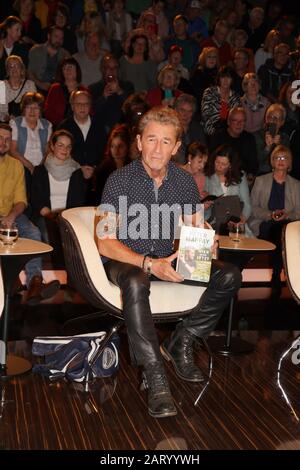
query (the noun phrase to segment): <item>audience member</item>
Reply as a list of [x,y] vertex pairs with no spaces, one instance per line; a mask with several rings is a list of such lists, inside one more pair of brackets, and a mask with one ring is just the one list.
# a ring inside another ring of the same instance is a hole
[[132,83],[134,87],[135,92],[146,91],[152,88],[155,84],[156,71],[157,67],[155,63],[149,57],[149,47],[148,38],[143,34],[137,33],[131,37],[128,53],[120,58],[120,74],[124,80]]
[[234,149],[239,159],[239,165],[241,169],[246,175],[249,183],[252,183],[255,175],[257,174],[258,166],[256,143],[254,136],[245,131],[246,117],[246,113],[243,107],[234,107],[229,112],[227,120],[227,129],[223,129],[213,135],[210,141],[210,145],[211,149],[215,149],[223,144],[227,144]]
[[56,260],[61,264],[63,257],[57,217],[61,211],[67,208],[83,206],[85,202],[86,190],[86,182],[81,168],[79,164],[71,158],[73,139],[72,135],[68,131],[60,130],[53,133],[49,142],[49,152],[43,164],[35,167],[32,177],[31,195],[32,215],[32,219],[39,228],[44,241],[54,246],[55,256],[53,261],[57,269]]
[[243,94],[242,82],[244,77],[246,73],[250,71],[249,68],[250,58],[246,48],[242,48],[240,49],[236,49],[233,56],[233,83],[232,87],[235,92],[240,96],[244,95]]
[[219,56],[219,61],[221,66],[227,66],[232,60],[232,55],[231,48],[229,44],[226,40],[229,30],[227,22],[224,20],[218,20],[215,26],[213,35],[204,40],[201,45],[202,49],[206,47],[213,47],[217,48]]
[[22,29],[22,21],[18,17],[14,16],[8,16],[1,25],[2,43],[2,53],[0,53],[0,79],[2,80],[6,78],[5,62],[8,56],[13,55],[19,56],[22,60],[26,68],[27,67],[28,61],[28,46],[20,41]]
[[289,149],[282,145],[277,145],[271,153],[271,166],[273,171],[267,174],[257,177],[251,193],[252,209],[252,215],[249,221],[250,226],[257,237],[271,241],[276,245],[276,249],[271,253],[273,262],[272,263],[273,270],[272,281],[272,291],[273,295],[280,296],[281,290],[281,284],[280,275],[282,268],[281,241],[281,234],[283,226],[290,221],[300,219],[300,182],[288,175],[288,173],[292,166],[292,155]]
[[93,34],[97,35],[99,42],[99,47],[104,50],[109,51],[110,48],[108,38],[108,33],[104,23],[99,12],[97,11],[87,11],[82,19],[81,23],[76,33],[77,39],[77,48],[79,53],[86,51],[86,41],[88,37]]
[[35,0],[16,0],[14,3],[14,7],[16,11],[18,16],[22,22],[22,31],[21,35],[22,41],[31,46],[36,43],[42,43],[42,30],[40,20],[36,17],[35,12]]
[[54,82],[49,89],[45,104],[45,108],[44,110],[45,116],[53,125],[55,127],[64,119],[70,116],[72,112],[70,105],[70,94],[75,90],[82,90],[86,88],[81,85],[81,78],[82,76],[80,67],[77,61],[73,57],[69,57],[62,60],[58,67],[55,84]]
[[206,145],[206,139],[202,125],[200,122],[195,120],[194,117],[196,110],[197,105],[195,97],[187,94],[181,94],[175,101],[174,107],[178,114],[182,128],[181,145],[177,152],[175,156],[175,161],[182,164],[186,163],[187,149],[190,143],[198,139],[202,144]]
[[260,83],[258,78],[256,74],[252,73],[246,73],[243,79],[242,86],[244,94],[241,98],[241,104],[245,110],[246,114],[246,118],[245,129],[247,132],[254,133],[261,130],[263,128],[265,112],[270,103],[267,98],[261,95],[260,90]]
[[293,80],[293,72],[290,64],[289,57],[289,45],[282,43],[274,47],[274,59],[268,59],[265,64],[260,67],[258,71],[258,75],[260,79],[261,83],[261,87],[262,93],[268,98],[271,103],[275,103],[278,99],[280,89],[283,84],[289,81]]
[[101,48],[99,36],[97,33],[91,33],[86,36],[84,45],[85,45],[84,51],[78,52],[72,56],[77,60],[81,69],[82,75],[82,83],[86,88],[97,81],[102,79],[102,75],[100,67],[101,61],[104,55],[108,53],[108,51]]
[[273,58],[274,49],[280,42],[280,37],[279,33],[276,29],[272,29],[274,30],[269,31],[266,37],[263,45],[256,51],[255,56],[255,67],[257,73],[259,69],[259,68],[266,63],[267,60]]
[[106,182],[110,174],[117,169],[118,169],[131,162],[129,155],[131,140],[130,130],[126,124],[119,124],[112,129],[110,133],[104,155],[104,159],[96,169],[96,195],[98,199],[98,204],[100,204],[102,193]]
[[44,98],[40,93],[34,92],[28,92],[23,95],[21,102],[21,111],[22,115],[15,118],[10,121],[10,124],[12,128],[12,135],[11,152],[12,156],[18,159],[31,174],[35,166],[39,165],[43,160],[46,152],[47,146],[52,130],[52,124],[41,116],[44,103]]
[[94,167],[98,165],[102,157],[104,151],[106,140],[106,135],[103,124],[99,116],[90,117],[91,105],[91,94],[86,90],[78,90],[72,92],[70,96],[70,102],[73,113],[73,116],[67,118],[58,125],[58,129],[64,129],[69,131],[72,135],[74,140],[73,151],[72,155],[75,161],[79,163],[83,168],[84,171],[87,170],[86,176],[91,172],[93,173]]
[[146,99],[150,106],[151,107],[161,105],[173,107],[175,102],[176,98],[182,94],[178,87],[180,79],[179,75],[176,70],[170,65],[166,65],[158,74],[157,79],[158,87],[153,88],[149,90],[146,96]]
[[261,131],[256,132],[255,135],[257,150],[258,161],[259,165],[258,174],[264,174],[271,171],[270,160],[270,156],[276,145],[281,144],[290,147],[290,140],[288,135],[284,131],[284,127],[286,115],[286,110],[280,103],[274,103],[267,108],[265,115],[264,125]]
[[159,71],[166,65],[171,65],[176,69],[179,74],[181,79],[188,80],[189,80],[189,73],[188,69],[184,67],[182,63],[183,53],[183,49],[175,44],[170,47],[170,48],[168,52],[168,59],[162,62],[158,65],[158,71]]
[[[39,230],[23,213],[27,205],[23,165],[17,159],[10,156],[9,151],[11,144],[12,130],[8,124],[0,123],[0,157],[1,161],[0,184],[0,203],[1,223],[9,227],[16,221],[20,237],[27,238],[32,240],[41,241],[41,236]],[[52,297],[59,290],[60,284],[56,279],[47,284],[43,283],[41,258],[34,258],[25,264],[26,284],[28,289],[26,301],[30,305],[36,305],[43,299]]]
[[103,117],[106,130],[108,131],[115,125],[121,122],[122,114],[122,105],[128,96],[134,92],[134,87],[130,82],[120,79],[119,72],[119,64],[116,58],[111,54],[105,54],[101,61],[101,69],[102,79],[99,81],[90,85],[89,88],[92,98],[92,103],[93,111]]
[[112,0],[111,5],[110,11],[106,13],[106,25],[110,42],[110,47],[113,54],[117,59],[120,58],[123,53],[122,43],[125,41],[126,36],[132,29],[132,19],[130,14],[126,13],[125,8],[126,0]]
[[29,54],[28,77],[35,82],[37,88],[42,94],[46,95],[52,83],[54,82],[58,66],[61,61],[70,54],[64,49],[62,47],[64,37],[64,33],[62,29],[56,26],[52,26],[49,30],[46,43],[40,44],[36,44],[30,49]]
[[4,80],[5,88],[5,103],[0,102],[0,118],[2,121],[6,121],[21,114],[20,103],[24,94],[28,92],[35,92],[36,88],[34,82],[26,79],[26,70],[21,58],[19,56],[11,55],[6,59],[5,66],[8,79]]
[[201,109],[201,105],[204,91],[208,88],[215,85],[219,66],[218,50],[214,47],[205,47],[199,56],[198,60],[198,64],[191,77],[191,82],[195,96],[196,96],[198,104],[198,108]]
[[188,20],[182,15],[179,14],[174,17],[173,22],[173,26],[174,34],[167,38],[164,43],[165,55],[167,56],[169,50],[171,46],[175,45],[180,46],[183,50],[182,65],[190,71],[194,65],[198,56],[199,52],[199,45],[187,35]]
[[251,9],[249,15],[249,19],[243,28],[248,35],[248,40],[245,46],[249,48],[255,53],[259,48],[263,42],[267,33],[266,28],[264,22],[264,9],[260,7],[255,7]]
[[60,28],[64,31],[64,38],[63,42],[62,47],[66,50],[71,54],[78,52],[76,36],[73,29],[70,25],[70,11],[67,5],[63,3],[58,3],[56,12],[53,17],[53,25],[54,25]]
[[196,183],[201,199],[202,199],[208,194],[205,190],[205,179],[206,179],[204,171],[207,162],[208,156],[208,152],[206,146],[198,141],[194,141],[187,147],[187,163],[181,167],[192,175]]
[[[163,44],[161,39],[157,33],[158,27],[156,21],[156,15],[152,11],[148,9],[142,13],[138,21],[137,26],[138,30],[148,38],[149,46],[149,58],[157,64],[161,62],[164,58],[164,53]],[[132,34],[135,34],[133,30]],[[127,49],[126,51],[127,55],[128,53]]]
[[232,68],[223,66],[219,70],[216,79],[216,86],[211,86],[204,91],[201,106],[201,113],[205,131],[207,135],[211,136],[216,132],[226,126],[226,122],[229,111],[232,108],[240,105],[240,96],[234,92],[232,88],[233,80]]
[[[208,162],[207,175],[205,183],[205,190],[211,195],[227,197],[225,196],[238,196],[241,203],[241,211],[239,223],[245,224],[250,216],[251,214],[251,206],[249,189],[246,176],[240,169],[240,165],[238,156],[231,146],[225,144],[216,149],[211,156]],[[213,218],[210,223],[221,233],[228,233],[228,228],[220,225],[220,221]],[[210,206],[206,211],[205,217],[209,220],[213,212]],[[251,231],[247,228],[248,236]],[[229,218],[231,214],[228,214]]]

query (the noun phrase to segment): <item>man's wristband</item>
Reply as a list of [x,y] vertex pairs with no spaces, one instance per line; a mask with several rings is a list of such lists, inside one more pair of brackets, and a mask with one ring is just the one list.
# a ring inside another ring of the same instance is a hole
[[151,276],[152,262],[152,258],[148,257],[147,257],[145,265],[145,270],[146,274],[150,277]]
[[142,270],[145,271],[145,263],[148,256],[149,255],[145,255],[143,258],[141,266]]
[[142,266],[141,266],[144,272],[149,276],[151,275],[152,262],[152,258],[151,258],[147,255],[145,255],[143,259]]

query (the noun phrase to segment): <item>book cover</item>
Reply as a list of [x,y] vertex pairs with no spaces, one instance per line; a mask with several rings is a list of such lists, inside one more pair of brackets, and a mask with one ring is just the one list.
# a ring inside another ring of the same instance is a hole
[[214,230],[188,226],[182,226],[181,229],[179,245],[179,252],[177,262],[176,271],[182,275],[186,279],[194,281],[208,282],[210,278],[211,265],[212,261],[212,255],[211,248],[214,242],[215,231]]

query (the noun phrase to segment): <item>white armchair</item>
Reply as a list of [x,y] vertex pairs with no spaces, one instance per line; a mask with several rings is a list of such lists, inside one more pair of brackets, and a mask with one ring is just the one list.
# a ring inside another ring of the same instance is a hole
[[[65,255],[67,272],[79,293],[93,305],[113,315],[122,316],[122,302],[120,289],[108,280],[94,239],[94,227],[95,207],[82,207],[65,210],[61,216],[60,223],[63,247]],[[171,321],[181,318],[186,315],[197,305],[205,287],[194,285],[189,285],[166,282],[151,282],[150,306],[155,320]]]

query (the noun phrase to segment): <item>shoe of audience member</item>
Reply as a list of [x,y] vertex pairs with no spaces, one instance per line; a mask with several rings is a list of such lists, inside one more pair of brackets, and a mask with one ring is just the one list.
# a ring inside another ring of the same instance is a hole
[[60,284],[58,280],[54,280],[46,284],[44,284],[41,276],[37,275],[31,279],[28,289],[26,303],[31,306],[38,305],[41,300],[50,298],[56,294],[60,288]]

